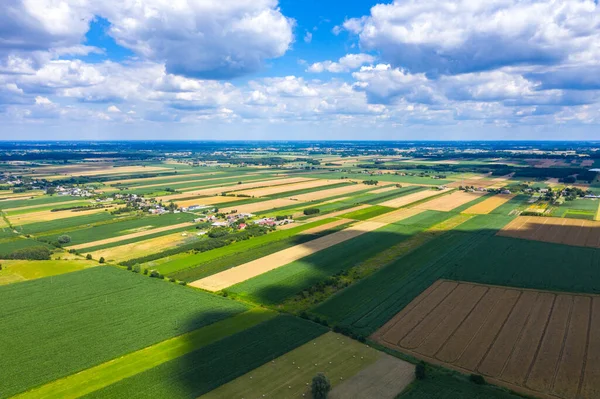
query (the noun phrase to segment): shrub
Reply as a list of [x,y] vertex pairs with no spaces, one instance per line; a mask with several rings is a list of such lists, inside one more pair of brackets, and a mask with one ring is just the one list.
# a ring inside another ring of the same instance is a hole
[[415,377],[417,380],[421,380],[425,379],[426,375],[426,370],[425,363],[423,362],[421,362],[417,364],[415,368]]
[[185,286],[188,284],[184,281],[179,281],[179,283],[177,284],[184,286]]
[[471,374],[469,377],[469,380],[474,383],[479,385],[483,385],[486,383],[484,377],[480,375],[475,374]]
[[105,259],[104,257],[100,257],[99,262],[101,264],[105,263]]
[[87,260],[92,260],[92,255],[91,254],[87,254],[86,257]]
[[158,271],[154,270],[153,269],[150,273],[150,277],[153,278],[158,278],[160,275]]
[[312,215],[320,213],[320,209],[316,208],[306,208],[308,209],[304,209],[303,213],[305,214],[303,215]]
[[325,374],[321,373],[317,373],[317,375],[313,378],[311,387],[311,391],[313,399],[326,399],[331,389],[331,384],[329,380]]
[[35,247],[24,248],[16,250],[5,256],[6,259],[31,260],[50,260],[51,252],[47,247],[39,246],[33,246]]
[[177,282],[176,281],[176,279],[172,277],[168,279],[170,280],[169,281],[173,283]]
[[144,268],[143,274],[146,275],[148,274],[148,269],[146,268]]
[[127,265],[127,270],[131,271],[132,270],[132,266],[131,265]]
[[133,272],[138,273],[140,273],[141,269],[140,265],[138,264],[136,264],[133,268]]

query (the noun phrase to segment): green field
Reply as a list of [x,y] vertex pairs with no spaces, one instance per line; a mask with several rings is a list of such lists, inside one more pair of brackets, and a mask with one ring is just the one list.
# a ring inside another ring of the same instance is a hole
[[[72,239],[66,246],[76,245],[134,233],[186,222],[192,222],[195,216],[187,213],[181,213],[177,214],[171,213],[153,216],[146,215],[121,221],[117,220],[113,223],[107,223],[90,227],[86,227],[76,230],[71,230],[66,233]],[[52,235],[43,235],[39,237],[55,242],[62,233],[59,232]],[[170,234],[178,230],[169,230],[161,234]],[[150,238],[146,236],[142,239]],[[115,243],[119,245],[125,243]],[[143,238],[137,238],[138,241]]]
[[223,338],[239,332],[275,317],[277,313],[259,308],[255,308],[248,311],[179,336],[164,341],[80,372],[52,382],[17,396],[19,399],[44,397],[58,399],[67,397],[71,398],[80,397],[157,366],[161,364],[202,348]]
[[600,204],[600,200],[596,199],[577,199],[570,201],[566,201],[560,205],[554,206],[550,214],[552,216],[559,217],[584,219],[593,220]]
[[0,200],[0,209],[7,209],[30,206],[43,206],[48,205],[59,202],[74,201],[81,201],[81,197],[66,196],[62,196],[54,195],[52,196],[47,195],[38,197],[14,200]]
[[325,333],[327,329],[320,325],[286,315],[282,315],[238,333],[224,338],[214,343],[118,382],[84,397],[89,398],[196,398],[256,368]]
[[407,239],[417,233],[454,215],[453,214],[433,211],[427,211],[396,223],[391,224],[328,248],[296,261],[225,289],[228,293],[258,303],[273,305],[280,303],[286,299],[326,279],[331,276],[344,271],[376,255],[387,248]]
[[285,399],[289,398],[310,397],[310,387],[306,384],[319,372],[325,373],[330,380],[333,387],[348,379],[375,362],[381,357],[382,353],[365,345],[341,335],[329,332],[248,373],[202,396],[201,399],[215,399],[248,398],[265,396],[271,398]]
[[110,267],[96,267],[77,272],[4,286],[0,287],[0,293],[3,303],[0,313],[0,344],[4,350],[0,360],[0,380],[4,382],[1,397],[7,397],[48,382],[80,371],[164,340],[210,324],[246,310],[246,306],[227,299],[211,295],[189,288]]
[[434,179],[430,177],[406,176],[396,175],[392,173],[372,176],[368,174],[356,173],[334,172],[317,173],[313,172],[310,172],[302,176],[329,179],[341,179],[342,177],[351,179],[364,180],[369,180],[374,179],[374,180],[400,183],[419,184],[426,184],[436,186],[448,184],[452,182],[452,180],[440,179]]
[[164,274],[177,274],[179,279],[187,281],[193,281],[204,276],[210,275],[234,266],[261,257],[273,252],[273,248],[284,248],[308,241],[340,228],[333,229],[316,234],[299,234],[309,229],[330,223],[335,219],[324,219],[319,221],[297,226],[290,229],[277,231],[245,241],[236,242],[228,246],[201,253],[188,255],[162,264],[155,268]]
[[36,241],[31,239],[27,239],[20,237],[14,237],[10,238],[3,238],[0,242],[0,259],[7,258],[5,257],[14,251],[26,248],[35,247],[41,246],[51,248],[48,244]]
[[102,223],[115,218],[109,211],[105,211],[86,215],[71,217],[50,221],[32,223],[16,227],[16,230],[24,234],[32,234],[36,235],[42,233],[59,232],[65,232],[76,227]]
[[435,372],[423,380],[416,380],[400,395],[395,399],[520,399],[522,397],[494,387],[490,386],[475,384],[462,377],[447,374],[439,372]]
[[375,205],[370,207],[363,209],[340,215],[339,218],[345,218],[359,220],[366,220],[395,210],[397,209],[393,208],[382,206]]
[[98,262],[76,259],[74,260],[44,260],[40,261],[20,260],[5,260],[1,261],[2,267],[0,271],[0,285],[16,282],[57,275],[85,269],[90,267],[97,266]]

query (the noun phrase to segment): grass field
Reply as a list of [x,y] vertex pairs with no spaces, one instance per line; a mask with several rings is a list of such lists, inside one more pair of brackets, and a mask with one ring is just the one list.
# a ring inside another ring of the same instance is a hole
[[0,285],[21,281],[29,280],[62,274],[85,269],[90,267],[97,266],[98,262],[83,260],[55,260],[41,261],[19,260],[2,260],[2,270],[0,270]]
[[48,234],[53,233],[60,234],[58,233],[66,232],[81,226],[89,227],[88,225],[104,223],[116,217],[108,211],[86,215],[77,215],[74,217],[51,221],[40,221],[21,226],[16,227],[16,230],[24,234],[36,234],[44,233]]
[[3,306],[0,312],[0,342],[3,348],[3,355],[0,359],[0,378],[3,382],[2,397],[7,397],[102,363],[167,339],[210,324],[246,310],[247,306],[219,297],[213,296],[187,288],[110,267],[96,267],[72,273],[15,284],[0,287]]
[[325,327],[300,319],[289,316],[282,315],[225,338],[214,343],[116,383],[84,397],[87,398],[146,398],[150,397],[175,398],[196,398],[211,391],[228,382],[260,366],[321,335],[327,331]]
[[[326,374],[334,388],[345,382],[362,370],[374,364],[380,359],[386,355],[367,346],[344,336],[329,332],[248,373],[202,396],[201,399],[219,399],[260,397],[264,395],[270,398],[298,398],[303,396],[310,397],[310,382],[317,372],[322,372]],[[408,383],[412,378],[412,366],[396,359],[397,363],[403,363],[409,376]],[[385,382],[374,378],[368,383],[377,385],[384,390]]]
[[275,312],[256,308],[226,319],[164,341],[140,350],[90,368],[83,371],[49,383],[40,387],[16,396],[19,399],[44,397],[48,399],[77,398],[108,386],[117,382],[204,347],[226,337],[247,329],[276,316]]
[[30,198],[14,200],[0,200],[0,209],[6,210],[8,209],[23,208],[27,208],[40,207],[49,205],[69,202],[76,201],[81,201],[81,197],[65,196],[51,196],[45,195],[45,196]]
[[396,210],[393,208],[382,206],[374,205],[374,206],[344,214],[340,215],[340,217],[349,219],[362,220],[366,220]]
[[570,218],[579,218],[583,219],[594,220],[595,216],[599,209],[600,204],[600,200],[594,199],[576,199],[572,201],[566,201],[558,206],[554,206],[550,214],[552,216]]

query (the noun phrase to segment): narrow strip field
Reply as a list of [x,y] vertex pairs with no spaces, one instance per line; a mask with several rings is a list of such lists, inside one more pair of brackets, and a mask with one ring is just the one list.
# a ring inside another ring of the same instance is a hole
[[198,238],[194,236],[187,236],[183,233],[178,232],[171,234],[118,246],[111,247],[94,251],[90,254],[96,259],[103,257],[108,261],[119,262],[130,259],[133,259],[161,252],[162,251]]
[[553,218],[546,217],[519,216],[497,233],[501,236],[554,243],[595,248],[600,248],[600,222],[581,219]]
[[[310,396],[310,381],[318,371],[325,373],[332,383],[333,390],[329,397],[334,398],[367,398],[392,399],[412,381],[414,367],[410,364],[375,350],[342,335],[329,332],[268,363],[201,397],[200,399],[221,399],[263,397],[288,399]],[[372,395],[378,391],[387,395]],[[389,378],[389,373],[393,374],[393,378]]]
[[56,221],[57,220],[91,215],[106,212],[111,208],[110,206],[106,208],[98,208],[87,210],[69,210],[53,212],[49,210],[9,216],[9,219],[12,224],[18,226],[40,222]]
[[329,189],[293,196],[292,199],[305,202],[310,201],[315,201],[330,197],[339,196],[359,191],[368,190],[369,188],[368,186],[361,184],[355,184],[347,186]]
[[433,199],[415,206],[416,208],[425,210],[446,211],[450,211],[461,206],[488,194],[485,192],[474,192],[456,191],[448,195]]
[[8,397],[67,376],[176,336],[208,325],[247,310],[246,306],[236,302],[159,280],[110,267],[96,267],[85,270],[0,287],[3,305],[0,311],[0,344],[3,349],[0,358],[0,378],[3,382],[0,396]]
[[600,318],[600,296],[561,294],[543,291],[534,291],[439,280],[411,302],[397,315],[371,337],[386,346],[432,362],[455,368],[462,372],[483,374],[490,381],[524,393],[539,396],[574,399],[579,398],[596,398],[600,393],[600,359],[587,349],[600,346],[600,334],[592,330]]
[[500,206],[504,204],[509,201],[517,195],[511,194],[497,194],[481,202],[470,207],[463,211],[463,213],[470,214],[488,214],[493,211]]
[[287,315],[281,315],[240,332],[224,338],[185,355],[181,356],[94,392],[85,398],[189,398],[196,398],[213,390],[247,373],[324,334],[328,330],[320,325]]
[[346,229],[329,235],[270,255],[194,282],[189,285],[211,291],[218,291],[262,274],[288,264],[322,250],[380,228],[390,223],[396,222],[414,215],[414,212],[406,211],[390,216],[390,214],[383,215],[370,220],[358,223]]
[[52,276],[77,271],[96,266],[98,266],[98,262],[76,259],[74,260],[2,260],[2,270],[0,270],[0,285]]
[[426,199],[430,197],[438,195],[451,190],[445,189],[443,190],[429,190],[421,191],[411,194],[380,203],[379,205],[398,208],[403,207],[412,203]]
[[122,380],[199,349],[265,321],[275,317],[277,313],[258,308],[256,308],[179,336],[164,341],[80,372],[57,380],[22,394],[15,396],[15,399],[55,398],[57,399],[78,398],[108,386]]
[[311,180],[309,181],[303,182],[278,186],[244,190],[236,191],[231,192],[231,194],[237,195],[239,194],[257,197],[263,197],[267,196],[286,192],[320,187],[337,184],[339,183],[339,180]]

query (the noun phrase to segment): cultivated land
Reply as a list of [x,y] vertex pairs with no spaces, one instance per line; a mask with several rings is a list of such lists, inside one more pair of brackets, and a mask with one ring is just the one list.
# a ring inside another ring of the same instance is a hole
[[506,203],[516,196],[512,194],[499,194],[488,198],[481,202],[470,207],[463,211],[464,213],[469,214],[488,214],[493,211],[500,206]]
[[[4,305],[0,311],[0,338],[4,353],[0,360],[0,377],[3,381],[2,397],[10,396],[110,360],[128,353],[210,324],[246,310],[246,306],[229,300],[109,267],[97,267],[82,271],[15,284],[0,287],[0,293]],[[18,337],[13,331],[19,331]]]
[[485,192],[472,192],[456,191],[448,195],[433,199],[414,206],[418,209],[440,211],[450,211],[467,203],[478,199],[488,194]]
[[[599,344],[600,244],[599,205],[600,175],[589,168],[600,168],[598,148],[588,143],[469,143],[285,142],[161,142],[115,143],[3,143],[0,153],[0,340],[0,397],[57,398],[213,398],[311,397],[308,384],[317,372],[324,372],[334,384],[329,398],[450,399],[515,399],[519,396],[496,384],[545,399],[600,398]],[[426,359],[426,378],[412,381],[415,367],[398,358],[414,363]],[[213,292],[183,285],[214,282]],[[468,381],[470,373],[484,375],[486,386]]]
[[600,343],[600,335],[597,330],[600,319],[600,297],[517,289],[440,280],[427,289],[373,335],[373,339],[387,346],[435,363],[453,367],[461,371],[482,374],[491,381],[534,396],[565,398],[596,398],[600,393],[600,362],[596,351]]
[[450,190],[446,189],[443,190],[432,190],[422,191],[404,196],[394,199],[380,203],[380,205],[385,206],[398,208],[403,207],[412,203],[426,199],[433,196],[439,195]]
[[[310,397],[310,381],[317,372],[323,372],[328,376],[334,388],[330,396],[332,398],[370,398],[393,399],[412,381],[414,367],[410,364],[375,350],[339,334],[329,332],[225,385],[201,397],[201,399],[223,399],[249,397],[289,398]],[[390,374],[394,374],[394,378],[390,378]]]
[[600,222],[596,222],[580,219],[555,218],[543,217],[522,216],[515,219],[501,230],[498,235],[503,236],[561,244],[600,248]]

